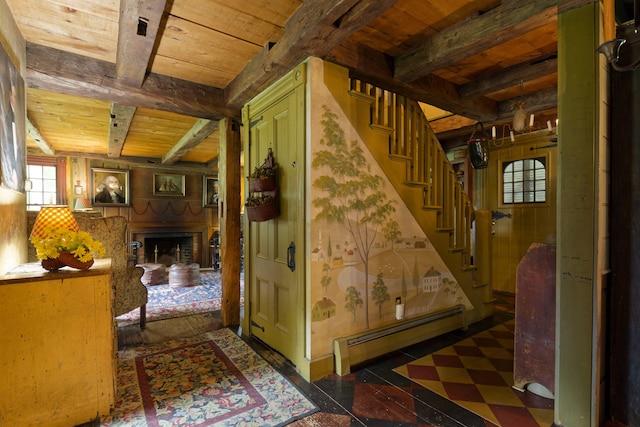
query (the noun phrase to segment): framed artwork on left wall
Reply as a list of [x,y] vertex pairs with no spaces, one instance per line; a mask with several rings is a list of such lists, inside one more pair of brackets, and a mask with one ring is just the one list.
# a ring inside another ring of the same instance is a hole
[[129,193],[129,170],[98,168],[91,168],[91,201],[94,206],[128,206],[130,202]]
[[3,186],[19,192],[25,192],[26,168],[26,141],[25,94],[25,88],[24,81],[2,45],[0,43],[0,182]]

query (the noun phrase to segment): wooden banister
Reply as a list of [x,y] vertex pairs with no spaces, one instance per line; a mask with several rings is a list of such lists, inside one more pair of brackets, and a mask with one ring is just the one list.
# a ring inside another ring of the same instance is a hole
[[473,238],[474,210],[471,202],[462,187],[443,149],[431,127],[418,102],[354,78],[349,80],[352,95],[368,99],[371,107],[371,127],[389,132],[389,157],[406,163],[406,180],[405,185],[423,188],[423,209],[437,211],[437,222],[436,226],[439,230],[450,234],[449,250],[462,253],[463,268],[473,268]]

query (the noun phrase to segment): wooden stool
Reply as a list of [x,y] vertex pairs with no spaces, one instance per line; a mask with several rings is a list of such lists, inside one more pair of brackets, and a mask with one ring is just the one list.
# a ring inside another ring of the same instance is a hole
[[175,263],[169,269],[169,285],[172,287],[185,287],[197,285],[199,284],[199,274],[200,266],[196,263],[191,264]]

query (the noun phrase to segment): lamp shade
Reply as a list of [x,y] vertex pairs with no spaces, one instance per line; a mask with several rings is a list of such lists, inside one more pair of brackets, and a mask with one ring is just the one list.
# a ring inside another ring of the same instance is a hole
[[76,211],[80,211],[91,210],[92,206],[90,200],[87,198],[81,199],[83,198],[77,198],[75,202],[74,210]]
[[45,230],[49,227],[53,227],[57,229],[67,229],[75,232],[79,231],[79,227],[69,207],[65,205],[57,205],[53,206],[43,206],[37,216],[30,237],[31,239],[35,236],[44,237],[46,236]]

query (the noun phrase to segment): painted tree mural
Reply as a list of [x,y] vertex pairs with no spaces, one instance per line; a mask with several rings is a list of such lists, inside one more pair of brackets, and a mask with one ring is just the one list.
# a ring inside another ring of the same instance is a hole
[[326,295],[327,293],[327,289],[330,284],[332,280],[332,279],[328,274],[331,269],[331,267],[329,264],[325,263],[322,268],[323,274],[322,278],[321,279],[321,284],[324,290],[324,294]]
[[383,231],[385,238],[391,242],[391,247],[393,251],[394,246],[393,245],[395,240],[399,238],[401,235],[399,228],[399,224],[395,221],[391,221],[384,226]]
[[395,210],[393,203],[383,190],[384,181],[381,176],[374,175],[360,145],[355,140],[349,143],[345,139],[345,134],[338,121],[338,116],[330,111],[327,106],[323,106],[324,110],[322,122],[324,137],[319,141],[322,148],[315,155],[311,165],[313,169],[327,168],[330,173],[317,177],[312,185],[325,195],[314,198],[313,205],[321,210],[315,219],[324,219],[329,223],[338,223],[351,235],[355,248],[355,252],[362,262],[365,275],[364,292],[365,328],[369,329],[369,257],[377,236],[383,227],[392,230],[398,226],[389,223],[397,222],[390,217]]
[[356,321],[356,315],[358,307],[362,306],[363,302],[361,297],[361,293],[353,286],[349,286],[346,290],[345,302],[346,300],[345,308],[352,313],[354,324]]
[[372,293],[372,298],[375,303],[378,307],[379,318],[382,319],[382,307],[385,301],[390,300],[390,296],[388,292],[388,289],[385,284],[383,278],[383,273],[378,273],[376,280],[374,282]]

